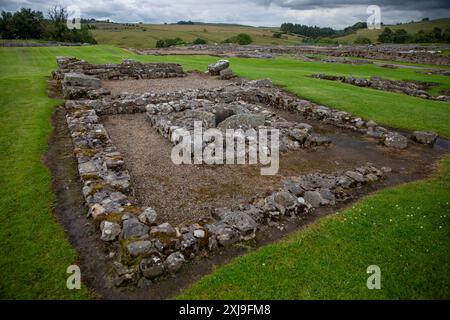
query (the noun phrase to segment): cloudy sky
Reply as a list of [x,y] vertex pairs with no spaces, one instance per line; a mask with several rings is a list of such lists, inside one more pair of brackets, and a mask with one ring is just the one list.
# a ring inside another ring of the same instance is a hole
[[14,11],[22,7],[29,7],[35,10],[47,12],[49,7],[56,4],[65,6],[74,5],[79,7],[83,18],[109,19],[116,22],[172,23],[181,20],[188,20],[204,22],[236,23],[257,26],[278,26],[283,22],[291,22],[310,25],[329,26],[336,28],[342,28],[358,21],[366,21],[368,16],[366,12],[368,5],[378,5],[381,10],[381,18],[384,23],[406,22],[427,17],[432,19],[450,17],[450,1],[446,0],[348,0],[204,0],[61,0],[54,1],[49,0],[0,0],[0,10]]

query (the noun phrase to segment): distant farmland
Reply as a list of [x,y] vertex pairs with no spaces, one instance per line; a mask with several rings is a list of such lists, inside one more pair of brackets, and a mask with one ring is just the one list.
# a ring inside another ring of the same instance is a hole
[[146,48],[155,47],[157,40],[162,39],[179,37],[186,42],[191,42],[198,37],[206,40],[210,43],[218,43],[223,41],[240,33],[246,33],[251,35],[254,44],[269,45],[286,45],[299,44],[303,38],[291,35],[283,35],[282,38],[273,38],[272,35],[280,29],[276,28],[256,27],[238,25],[222,24],[196,24],[192,25],[164,24],[123,24],[115,23],[97,22],[89,25],[95,26],[92,31],[95,38],[99,44],[105,44],[116,45],[122,47],[127,47]]

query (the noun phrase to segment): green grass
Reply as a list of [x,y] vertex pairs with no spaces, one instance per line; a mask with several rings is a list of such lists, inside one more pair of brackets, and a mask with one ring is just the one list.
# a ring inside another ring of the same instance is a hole
[[96,29],[92,30],[93,35],[99,44],[117,45],[121,47],[148,48],[156,47],[156,41],[160,39],[173,38],[178,37],[188,43],[192,42],[195,38],[201,38],[207,40],[210,44],[219,43],[240,33],[246,33],[252,36],[253,44],[262,45],[286,45],[299,44],[301,41],[301,37],[289,35],[284,36],[280,39],[272,38],[273,33],[278,28],[266,28],[236,25],[218,24],[205,24],[183,25],[170,24],[166,25],[162,24],[136,24],[132,26],[126,26],[122,24],[112,23],[95,23]]
[[[390,25],[386,26],[393,30],[403,29],[410,34],[414,34],[421,30],[428,32],[437,27],[443,30],[450,28],[450,19],[440,19],[429,21],[409,23],[404,24],[400,25]],[[380,29],[376,29],[372,30],[368,29],[359,29],[356,33],[340,37],[335,38],[332,40],[336,40],[343,44],[352,44],[357,38],[361,36],[369,38],[373,42],[377,42],[378,36],[383,32],[384,26]]]
[[[53,216],[51,209],[55,199],[51,189],[51,176],[42,162],[43,155],[47,147],[48,136],[51,131],[50,117],[54,109],[60,102],[48,98],[46,94],[46,79],[56,67],[55,57],[61,55],[71,55],[96,63],[119,62],[124,58],[131,58],[143,61],[172,61],[182,63],[185,69],[205,70],[207,64],[218,59],[213,57],[197,56],[153,57],[139,56],[122,49],[110,46],[91,46],[85,47],[0,48],[0,111],[2,115],[2,124],[0,128],[0,158],[2,165],[0,169],[0,271],[0,298],[89,298],[86,287],[79,291],[70,291],[65,288],[67,266],[76,262],[76,253],[70,246],[62,228]],[[419,129],[434,130],[443,136],[450,137],[449,104],[424,100],[403,95],[383,92],[308,78],[309,74],[320,72],[360,76],[379,75],[394,79],[412,79],[437,82],[443,88],[449,88],[449,77],[420,75],[411,70],[389,70],[374,66],[352,66],[336,64],[309,63],[282,58],[270,60],[244,59],[231,59],[232,67],[238,74],[251,78],[270,77],[277,83],[302,96],[335,108],[347,110],[388,125],[414,130]],[[405,187],[407,191],[395,189],[381,193],[383,197],[377,196],[372,200],[377,213],[389,208],[383,198],[392,200],[399,196],[399,204],[405,203],[404,194],[414,195],[412,202],[424,202],[425,214],[434,215],[436,211],[449,208],[440,206],[436,201],[448,194],[448,169],[441,174],[442,179]],[[427,188],[435,201],[434,205],[429,203],[422,190]],[[280,285],[285,283],[287,292],[292,290],[286,280],[280,278]],[[434,232],[430,236],[439,243],[439,239]],[[380,237],[380,249],[386,239]],[[319,222],[319,229],[323,224],[336,222]],[[360,240],[360,247],[364,248],[364,242]],[[254,285],[249,281],[249,291]],[[327,239],[321,237],[319,244]],[[290,264],[279,268],[290,268]],[[392,252],[385,251],[386,256]],[[412,281],[420,281],[413,277]]]
[[[269,245],[236,259],[203,278],[177,298],[184,299],[372,299],[450,299],[450,283],[448,246],[450,238],[450,156],[441,163],[441,171],[431,180],[407,184],[399,187],[384,190],[365,198],[354,206],[336,215],[323,218],[301,232],[295,233],[275,244]],[[366,272],[368,265],[378,265],[381,270],[381,290],[368,290],[366,286],[368,276]]]

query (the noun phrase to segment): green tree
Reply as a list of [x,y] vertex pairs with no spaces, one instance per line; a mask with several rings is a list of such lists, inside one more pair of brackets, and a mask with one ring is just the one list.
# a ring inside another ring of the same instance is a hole
[[74,29],[70,30],[67,26],[67,22],[68,14],[65,8],[58,6],[54,6],[49,10],[48,15],[50,20],[46,29],[46,38],[49,40],[65,42],[86,42],[95,44],[96,41],[91,34],[89,29],[86,24],[82,24],[80,29]]
[[429,36],[424,30],[420,30],[412,37],[411,42],[416,43],[425,43],[429,42]]
[[442,29],[436,27],[430,32],[429,36],[430,40],[429,42],[441,42],[443,40],[442,37]]
[[36,11],[32,11],[31,9],[23,8],[21,10],[16,12],[13,14],[2,11],[0,22],[0,33],[2,38],[9,39],[37,39],[41,38],[44,32],[44,25],[43,27],[44,17],[42,12]]
[[384,28],[383,32],[379,35],[378,40],[379,42],[386,43],[393,43],[393,33],[391,29],[387,27],[385,28]]
[[448,28],[443,32],[442,37],[443,42],[450,43],[450,28]]
[[396,43],[407,43],[411,38],[409,34],[403,29],[398,29],[400,30],[396,30],[393,35],[393,42]]
[[50,22],[47,28],[47,36],[50,40],[59,41],[63,41],[69,38],[69,30],[66,24],[68,13],[67,15],[66,9],[62,7],[55,6],[48,10],[48,14]]
[[14,25],[12,13],[3,11],[1,12],[0,25],[0,34],[3,39],[13,39],[15,38],[14,29],[13,25]]
[[196,45],[198,45],[207,44],[207,40],[200,38],[196,38],[192,43]]

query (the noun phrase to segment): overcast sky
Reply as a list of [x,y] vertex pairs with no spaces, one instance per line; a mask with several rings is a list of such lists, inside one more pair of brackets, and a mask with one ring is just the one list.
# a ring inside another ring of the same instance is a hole
[[257,26],[278,26],[284,22],[290,22],[310,25],[329,26],[336,28],[343,28],[356,22],[367,20],[366,10],[368,5],[378,5],[381,9],[381,18],[384,23],[404,22],[421,19],[427,17],[432,19],[450,17],[450,0],[382,0],[378,1],[370,0],[320,0],[316,1],[310,0],[59,0],[55,1],[49,0],[0,0],[0,10],[14,11],[22,7],[27,7],[47,13],[49,6],[60,4],[64,6],[75,5],[79,6],[83,18],[109,19],[116,22],[172,23],[181,20],[189,20],[203,22],[236,23]]

